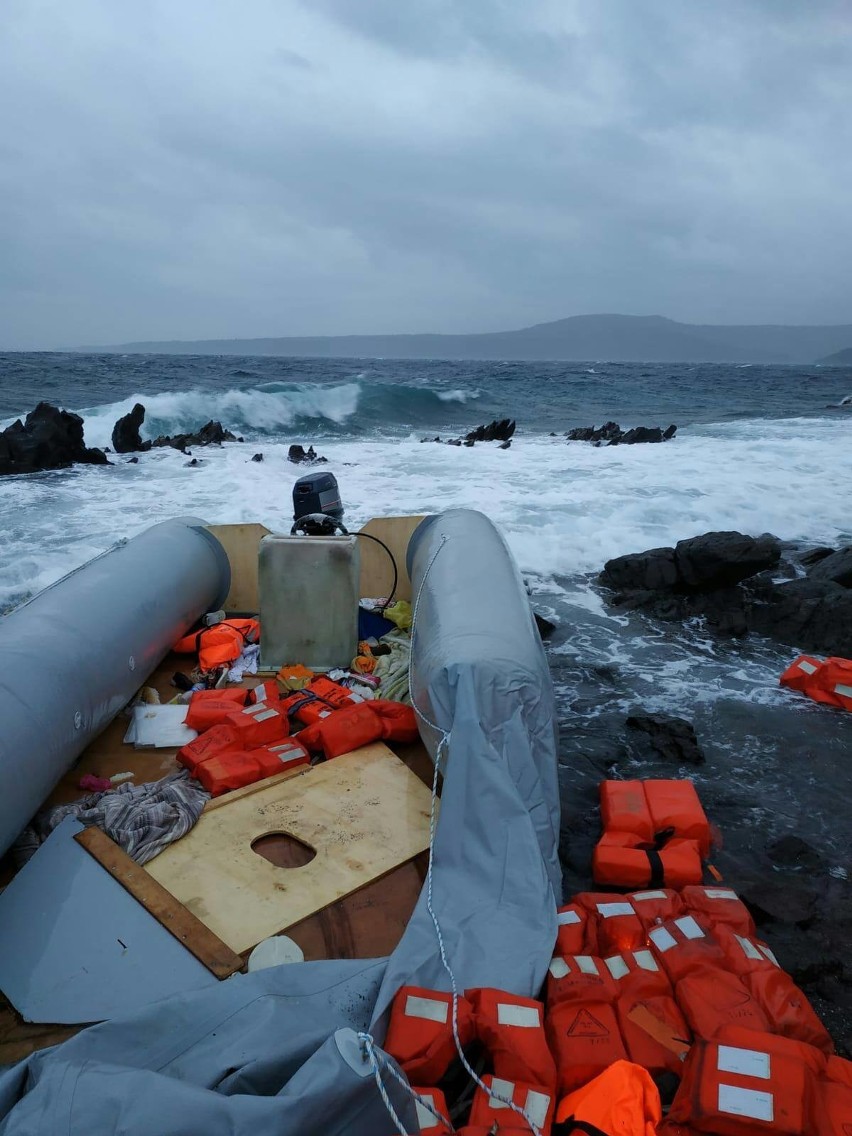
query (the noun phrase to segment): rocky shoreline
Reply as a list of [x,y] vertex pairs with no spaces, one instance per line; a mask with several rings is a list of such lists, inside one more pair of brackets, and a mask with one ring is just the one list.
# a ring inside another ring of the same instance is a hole
[[[733,703],[696,705],[694,722],[636,708],[629,714],[617,711],[611,693],[620,676],[558,653],[560,629],[556,630],[550,664],[561,698],[560,788],[562,808],[561,857],[566,895],[589,887],[592,848],[601,834],[597,787],[602,779],[691,777],[720,839],[711,860],[725,884],[736,889],[751,910],[759,932],[814,1005],[844,1057],[852,1057],[852,971],[847,944],[852,933],[852,825],[847,768],[852,746],[852,715],[826,706],[802,706],[803,696],[791,692],[789,706]],[[852,656],[852,548],[802,550],[767,534],[755,537],[733,532],[716,532],[608,561],[597,582],[608,610],[630,621],[630,634],[697,636],[709,651],[740,652],[747,670],[749,652],[735,645],[756,634],[789,648],[789,662],[802,648],[820,655]],[[734,747],[720,743],[721,726],[729,739],[740,739]]]

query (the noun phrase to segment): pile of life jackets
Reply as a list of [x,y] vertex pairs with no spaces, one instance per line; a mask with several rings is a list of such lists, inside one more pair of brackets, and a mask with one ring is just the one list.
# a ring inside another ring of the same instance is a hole
[[177,653],[197,653],[199,669],[203,672],[213,671],[225,665],[230,666],[239,659],[244,648],[259,641],[260,635],[260,625],[258,620],[253,618],[233,618],[223,620],[217,624],[186,635],[173,645],[173,650]]
[[361,701],[352,692],[321,675],[316,677],[302,690],[282,699],[277,681],[267,680],[250,691],[243,688],[195,691],[191,696],[185,723],[200,735],[178,752],[177,759],[214,796],[308,762],[311,754],[321,754],[328,760],[378,740],[413,742],[419,737],[414,710],[400,703],[384,700]]
[[803,654],[795,660],[780,677],[780,685],[805,694],[812,699],[820,703],[852,711],[852,660],[835,657],[830,657],[823,661]]
[[598,885],[622,888],[663,887],[677,888],[699,884],[703,878],[703,862],[709,854],[712,840],[712,831],[692,782],[687,780],[603,781],[600,787],[601,814],[604,831],[593,853],[593,878]]
[[191,695],[185,723],[198,732],[198,737],[178,751],[177,760],[214,796],[309,762],[309,753],[298,739],[289,737],[288,719],[280,701],[277,682],[267,681],[250,690],[242,688],[196,691]]

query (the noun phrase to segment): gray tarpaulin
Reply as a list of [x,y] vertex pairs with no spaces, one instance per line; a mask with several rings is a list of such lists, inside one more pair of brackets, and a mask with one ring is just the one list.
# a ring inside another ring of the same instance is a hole
[[[393,1125],[351,1033],[371,1023],[380,1041],[386,1010],[397,988],[406,983],[449,989],[449,978],[440,961],[435,931],[423,894],[399,946],[389,959],[293,964],[244,975],[87,1030],[62,1045],[29,1058],[0,1077],[0,1136],[100,1136],[118,1131],[131,1136],[328,1136],[335,1133],[374,1136],[393,1133]],[[434,753],[441,731],[449,735],[441,809],[433,856],[433,903],[458,988],[491,985],[533,996],[543,981],[555,937],[555,907],[561,896],[557,851],[559,823],[554,705],[548,669],[518,571],[501,537],[483,515],[458,509],[430,520],[413,536],[409,556],[414,592],[421,596],[413,653],[413,683],[416,702],[440,731],[424,731]],[[388,1078],[388,1091],[409,1132],[417,1123],[401,1088]]]

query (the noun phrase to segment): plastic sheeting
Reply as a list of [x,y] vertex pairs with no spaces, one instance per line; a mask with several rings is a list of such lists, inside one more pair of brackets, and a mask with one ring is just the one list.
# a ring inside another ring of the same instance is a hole
[[[555,911],[561,892],[557,853],[559,827],[554,704],[547,666],[516,566],[494,526],[481,514],[459,510],[432,519],[411,538],[413,593],[421,598],[413,648],[413,684],[416,703],[439,729],[426,731],[434,753],[442,732],[449,735],[440,819],[433,851],[433,904],[457,986],[494,985],[527,996],[539,992],[556,935]],[[146,1012],[93,1027],[55,1049],[31,1057],[0,1077],[0,1136],[123,1133],[127,1136],[267,1136],[392,1133],[393,1125],[351,1032],[369,1024],[380,1041],[385,1013],[395,990],[405,982],[450,989],[424,894],[396,951],[389,960],[290,964],[230,979],[216,987],[152,1006]],[[417,1130],[410,1097],[389,1077],[386,1089],[408,1132]]]
[[0,620],[0,832],[0,855],[8,848],[68,768],[133,696],[172,646],[205,612],[217,608],[229,591],[230,569],[225,551],[200,520],[190,517],[165,521],[93,559]]

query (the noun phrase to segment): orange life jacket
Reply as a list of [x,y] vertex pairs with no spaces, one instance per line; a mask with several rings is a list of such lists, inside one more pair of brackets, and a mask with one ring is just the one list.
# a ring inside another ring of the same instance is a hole
[[311,752],[321,752],[329,760],[381,739],[383,728],[382,721],[372,708],[372,702],[355,703],[329,713],[324,717],[300,732],[298,737]]
[[[383,1047],[385,1051],[396,1059],[410,1082],[428,1086],[437,1084],[457,1054],[452,1027],[452,994],[410,986],[400,987],[392,1002],[388,1027]],[[457,1003],[457,1026],[460,1043],[464,1046],[470,1043],[473,1037],[473,1021],[472,1008],[465,997],[459,996]]]
[[684,913],[684,906],[680,893],[670,888],[659,888],[636,891],[629,894],[625,897],[632,905],[643,926],[646,930],[660,923],[677,917]]
[[593,937],[589,939],[589,933],[594,927],[587,910],[573,903],[557,908],[557,937],[553,952],[557,956],[577,955],[587,953],[596,954],[596,944]]
[[452,1131],[427,1108],[427,1104],[449,1121],[449,1111],[444,1093],[440,1089],[431,1087],[416,1087],[412,1086],[412,1090],[424,1103],[419,1100],[415,1103],[420,1136],[444,1136]]
[[823,666],[823,661],[811,656],[801,655],[784,671],[779,680],[781,685],[790,689],[805,693],[813,677]]
[[279,703],[280,699],[280,689],[275,679],[269,679],[257,685],[247,692],[248,696],[246,700],[248,704],[252,704],[262,702],[273,706]]
[[655,1074],[667,1071],[681,1076],[683,1058],[689,1047],[690,1031],[676,1002],[671,984],[649,949],[642,949],[605,958],[604,962],[612,978],[616,992],[615,1008],[620,1029],[630,1060]]
[[687,914],[648,930],[648,941],[657,958],[661,963],[673,985],[694,971],[710,967],[725,968],[725,955],[717,941],[700,918]]
[[465,990],[465,996],[472,1007],[475,1036],[488,1052],[495,1077],[552,1090],[556,1084],[556,1068],[545,1036],[543,1007],[540,1002],[493,988],[480,988]]
[[289,727],[286,714],[282,713],[278,706],[269,706],[262,703],[258,703],[241,709],[236,709],[227,716],[226,724],[236,730],[241,739],[242,747],[247,750],[282,741],[288,735]]
[[295,767],[307,764],[309,760],[308,754],[296,739],[290,738],[278,745],[258,748],[248,751],[242,750],[221,752],[202,761],[195,767],[193,774],[214,797],[224,792],[240,788]]
[[685,1063],[683,1079],[670,1109],[668,1119],[669,1125],[686,1124],[699,1131],[724,1136],[798,1136],[811,1131],[808,1118],[809,1102],[815,1087],[814,1071],[807,1055],[796,1050],[786,1038],[740,1031],[740,1036],[749,1038],[748,1043],[732,1044],[721,1041],[695,1042]]
[[594,849],[592,867],[594,880],[598,885],[636,888],[662,886],[677,888],[700,883],[703,878],[703,867],[698,842],[692,839],[659,838],[652,842],[642,842],[630,834],[605,832]]
[[780,681],[783,686],[799,691],[818,702],[847,710],[852,710],[852,660],[838,657],[829,657],[824,662],[810,656],[799,656],[781,676]]
[[579,893],[574,898],[575,902],[588,911],[595,922],[595,936],[597,952],[601,957],[610,954],[643,946],[646,938],[645,930],[631,903],[626,897],[605,893]]
[[706,1039],[714,1038],[722,1026],[733,1025],[760,1032],[769,1032],[771,1027],[768,1019],[742,979],[727,970],[716,967],[701,967],[684,976],[674,985],[678,1005],[695,1036]]
[[231,714],[245,705],[246,699],[246,690],[237,688],[229,690],[208,690],[194,692],[190,698],[186,718],[186,725],[200,733],[227,722]]
[[[525,1116],[543,1136],[550,1134],[555,1102],[552,1089],[486,1074],[482,1079],[488,1091],[476,1087],[469,1119],[472,1127],[481,1127],[488,1132],[494,1125],[498,1125],[498,1132],[506,1131],[531,1132],[531,1128],[523,1123]],[[523,1117],[504,1102],[509,1100],[523,1112]]]
[[202,629],[184,636],[174,645],[173,650],[178,653],[198,653],[199,666],[202,671],[213,670],[226,664],[231,664],[239,658],[245,646],[258,641],[260,634],[260,625],[257,619],[227,619],[211,627]]
[[613,1003],[617,996],[617,990],[610,973],[603,960],[589,955],[555,956],[549,965],[546,981],[546,1004],[548,1016],[559,1003],[580,1005],[591,1002]]
[[582,1005],[570,1002],[562,1002],[549,1011],[546,1020],[546,1034],[557,1064],[559,1092],[564,1095],[572,1092],[597,1076],[616,1061],[628,1059],[613,1005],[603,1001],[590,1001]]
[[724,925],[742,936],[751,937],[756,933],[753,920],[748,910],[733,890],[725,887],[690,886],[683,889],[682,898],[687,911],[697,916],[712,928]]
[[645,782],[637,780],[631,781],[620,781],[604,780],[600,786],[600,802],[602,823],[605,831],[631,834],[641,840],[653,841],[655,831],[648,805],[645,788]]
[[176,756],[177,761],[192,773],[198,765],[206,759],[228,751],[238,751],[242,745],[239,733],[231,726],[223,724],[211,728],[180,749]]
[[648,1072],[636,1064],[619,1060],[589,1083],[563,1098],[559,1103],[556,1114],[557,1123],[565,1125],[566,1136],[574,1131],[587,1134],[595,1132],[603,1136],[655,1136],[662,1114],[659,1093]]

